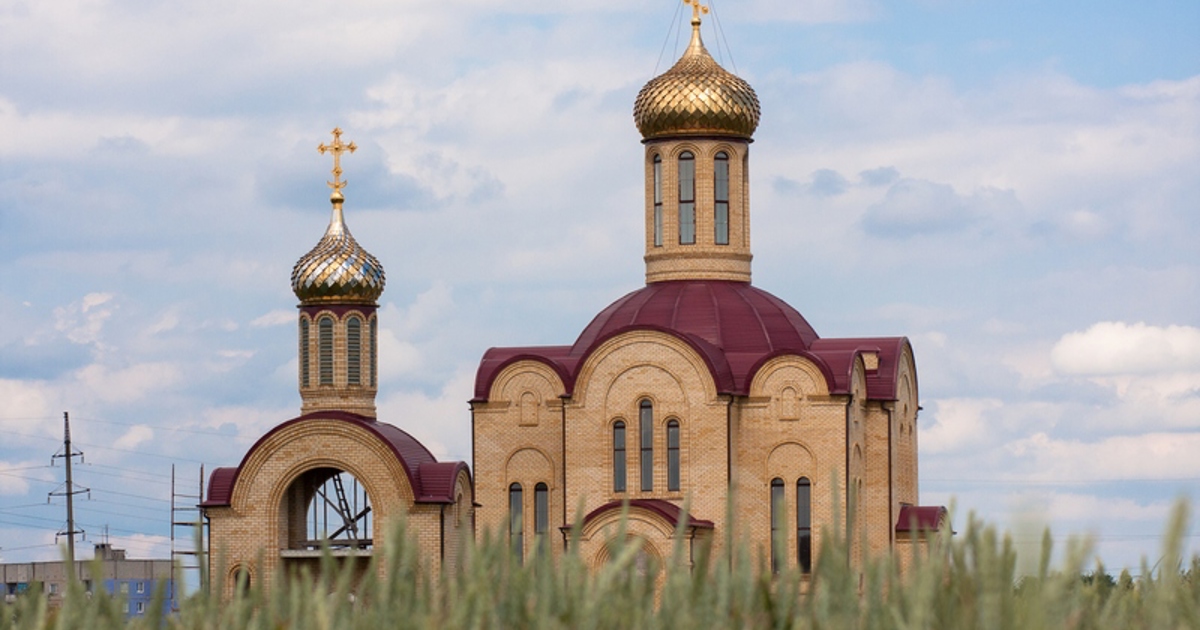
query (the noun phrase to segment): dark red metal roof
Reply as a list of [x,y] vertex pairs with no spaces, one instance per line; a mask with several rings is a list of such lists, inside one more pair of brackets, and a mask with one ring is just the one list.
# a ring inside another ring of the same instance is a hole
[[[667,501],[659,499],[634,499],[627,502],[630,508],[641,508],[654,513],[661,517],[676,528],[685,516],[689,526],[704,529],[713,529],[714,525],[711,520],[697,519],[683,511],[681,507]],[[582,527],[603,515],[614,510],[619,511],[624,508],[625,501],[616,500],[607,503],[591,511],[583,518]]]
[[746,395],[755,373],[767,360],[780,355],[800,355],[812,361],[823,371],[831,393],[847,393],[854,356],[861,351],[879,352],[880,368],[868,374],[868,398],[895,400],[895,380],[899,357],[908,340],[901,338],[821,340],[802,315],[784,301],[745,282],[698,280],[654,282],[617,300],[596,316],[572,346],[493,348],[486,352],[477,371],[474,401],[487,401],[494,378],[507,366],[521,360],[539,361],[554,370],[564,382],[564,395],[572,396],[579,367],[598,346],[616,335],[635,330],[653,330],[673,335],[690,345],[705,361],[720,393]]
[[371,432],[388,445],[405,471],[418,503],[452,503],[454,480],[459,470],[467,469],[465,462],[451,462],[439,463],[423,444],[401,429],[366,416],[342,411],[321,411],[303,415],[281,423],[266,433],[248,450],[237,468],[219,468],[214,470],[210,480],[207,498],[200,507],[228,506],[238,477],[251,456],[270,436],[283,429],[297,423],[312,420],[338,420],[355,424]]
[[208,507],[228,505],[229,498],[232,493],[233,484],[239,469],[235,467],[223,467],[212,470],[208,485],[208,497],[201,503],[199,507]]
[[938,531],[948,515],[948,510],[943,506],[915,506],[907,505],[901,507],[895,528],[896,532],[911,533],[925,531]]

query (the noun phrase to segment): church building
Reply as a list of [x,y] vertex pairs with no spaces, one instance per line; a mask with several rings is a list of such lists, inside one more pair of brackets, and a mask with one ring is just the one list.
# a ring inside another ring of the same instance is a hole
[[434,574],[461,567],[471,538],[498,533],[518,558],[564,553],[571,545],[593,567],[605,563],[621,530],[661,567],[681,545],[681,564],[690,565],[698,552],[719,551],[726,539],[747,544],[775,569],[812,570],[823,531],[844,522],[854,561],[911,544],[925,531],[945,526],[945,508],[918,506],[916,418],[920,406],[912,345],[903,337],[822,338],[795,308],[751,283],[749,148],[760,118],[759,102],[751,86],[716,63],[701,42],[699,0],[687,0],[693,7],[691,44],[674,66],[645,85],[636,98],[633,117],[644,142],[645,285],[604,308],[569,346],[490,348],[479,363],[471,406],[473,474],[465,462],[440,462],[413,436],[377,417],[378,300],[384,288],[384,268],[352,236],[344,219],[340,157],[357,149],[334,128],[332,144],[317,148],[334,156],[331,221],[321,241],[295,264],[291,280],[298,305],[298,386],[302,401],[300,415],[274,426],[247,451],[237,466],[214,469],[202,507],[209,524],[211,570],[223,566],[227,595],[237,583],[269,585],[305,567],[315,571],[325,548],[363,573],[400,522],[418,546],[422,567]]
[[[916,531],[944,524],[944,507],[918,507],[917,441],[918,381],[912,348],[906,337],[822,338],[795,308],[751,283],[750,145],[760,117],[759,101],[750,84],[719,66],[701,43],[699,0],[693,0],[691,45],[673,67],[643,86],[634,103],[634,120],[644,142],[645,285],[604,308],[569,346],[490,348],[480,360],[471,404],[477,528],[502,534],[518,557],[562,552],[572,543],[592,566],[607,561],[624,513],[626,533],[655,562],[669,562],[676,543],[684,544],[686,564],[702,545],[716,552],[727,536],[756,550],[774,569],[812,570],[822,530],[853,514],[847,534],[855,560],[862,557],[861,540],[874,556],[916,539]],[[570,531],[577,515],[583,516],[575,544]]]

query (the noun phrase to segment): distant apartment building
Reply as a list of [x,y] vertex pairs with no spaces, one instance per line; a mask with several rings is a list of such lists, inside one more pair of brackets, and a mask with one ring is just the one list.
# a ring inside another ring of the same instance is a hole
[[[172,561],[164,559],[127,559],[125,550],[117,549],[106,543],[95,544],[94,554],[99,566],[98,572],[93,573],[93,560],[76,560],[73,574],[80,580],[89,596],[99,586],[109,593],[118,594],[128,603],[127,616],[131,618],[155,613],[151,609],[154,594],[160,586],[165,589],[165,598],[162,610],[156,613],[161,616],[178,607],[178,595]],[[20,595],[39,588],[46,594],[50,608],[61,607],[66,592],[71,569],[65,561],[10,563],[0,564],[0,580],[3,584],[5,604],[11,604]]]

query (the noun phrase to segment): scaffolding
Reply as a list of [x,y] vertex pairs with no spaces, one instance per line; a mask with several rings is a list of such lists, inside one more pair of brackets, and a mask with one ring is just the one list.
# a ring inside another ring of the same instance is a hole
[[[202,573],[201,566],[207,552],[207,526],[199,506],[204,497],[204,466],[200,465],[196,495],[179,489],[176,468],[172,463],[171,474],[171,524],[170,535],[171,559],[186,584],[192,577],[201,588],[208,586],[199,583]],[[178,602],[180,598],[174,597],[171,601]]]

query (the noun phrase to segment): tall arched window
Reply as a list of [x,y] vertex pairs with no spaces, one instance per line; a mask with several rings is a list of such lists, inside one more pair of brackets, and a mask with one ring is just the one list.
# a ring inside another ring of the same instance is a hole
[[668,491],[680,491],[680,425],[678,421],[673,419],[667,423],[667,481]]
[[652,403],[648,400],[641,400],[639,412],[640,450],[640,467],[641,491],[653,491],[653,435],[654,431]]
[[613,488],[614,492],[626,492],[626,470],[627,466],[626,449],[626,426],[624,421],[616,421],[613,426]]
[[377,387],[377,320],[372,318],[369,323],[369,369],[370,373],[369,378],[369,383],[370,387]]
[[778,573],[783,567],[786,561],[786,554],[787,542],[784,484],[782,478],[774,478],[771,482],[770,498],[771,546],[771,565],[773,573]]
[[685,151],[678,157],[679,219],[679,244],[695,244],[695,162],[693,154]]
[[334,380],[333,369],[333,333],[334,323],[332,317],[324,316],[318,320],[318,369],[320,385],[333,385]]
[[807,573],[811,572],[812,564],[812,520],[811,497],[811,481],[805,477],[801,477],[797,482],[797,490],[796,494],[797,504],[797,547],[798,563],[802,572]]
[[346,327],[347,373],[347,380],[349,385],[362,385],[362,355],[361,351],[362,329],[362,321],[359,317],[353,316],[347,320]]
[[654,247],[660,247],[663,243],[663,209],[662,186],[662,159],[660,155],[655,155],[653,162],[653,189],[654,200],[653,219],[654,225],[653,224]]
[[509,504],[510,548],[520,563],[523,559],[523,495],[522,486],[518,483],[512,483],[509,489]]
[[299,328],[299,352],[300,374],[301,387],[310,387],[310,348],[309,344],[310,324],[308,318],[301,318]]
[[714,161],[714,242],[719,245],[729,245],[729,159],[726,152],[717,152]]
[[548,488],[547,484],[543,483],[538,483],[535,487],[535,544],[538,552],[542,554],[548,546],[549,541],[548,537],[549,521]]

